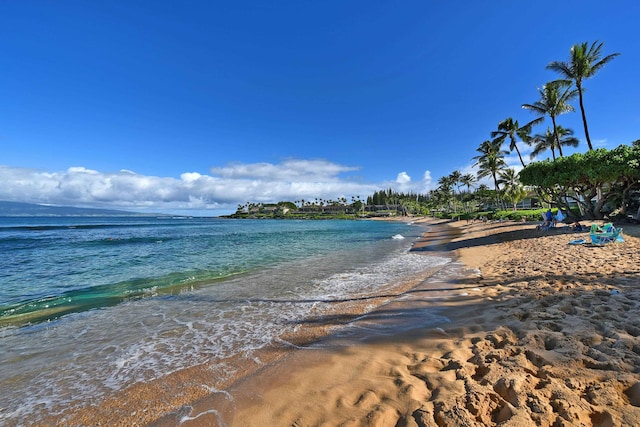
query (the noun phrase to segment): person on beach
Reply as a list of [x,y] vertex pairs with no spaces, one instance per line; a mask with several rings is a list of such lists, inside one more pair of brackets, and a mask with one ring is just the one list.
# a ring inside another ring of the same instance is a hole
[[550,208],[549,208],[545,214],[545,220],[548,226],[549,225],[553,222],[553,215]]
[[578,232],[584,231],[587,229],[581,225],[579,221],[575,221],[574,225],[573,226],[573,231]]
[[535,228],[538,230],[547,230],[554,225],[553,220],[553,216],[550,209],[543,215],[544,220],[542,224],[540,224]]

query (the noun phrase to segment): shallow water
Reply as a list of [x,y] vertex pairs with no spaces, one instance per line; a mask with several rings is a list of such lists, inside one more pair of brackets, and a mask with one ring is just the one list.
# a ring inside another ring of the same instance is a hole
[[309,315],[320,316],[339,302],[366,303],[373,295],[384,295],[400,282],[422,271],[449,263],[445,257],[407,252],[411,244],[425,229],[399,222],[356,221],[287,221],[179,220],[147,218],[66,218],[62,219],[2,219],[0,227],[0,247],[6,256],[2,261],[0,281],[0,348],[0,423],[24,424],[86,404],[86,395],[94,401],[139,382],[153,380],[185,368],[241,355],[250,358],[252,353],[273,343],[283,334],[296,331]]

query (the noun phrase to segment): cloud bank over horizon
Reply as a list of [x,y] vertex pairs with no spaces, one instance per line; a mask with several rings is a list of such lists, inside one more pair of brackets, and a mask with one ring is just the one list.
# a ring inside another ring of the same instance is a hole
[[0,165],[0,200],[68,206],[122,209],[146,212],[183,212],[196,211],[201,214],[211,210],[213,214],[235,211],[238,205],[248,202],[265,203],[319,198],[326,199],[359,196],[363,199],[381,189],[391,188],[397,191],[424,193],[431,189],[431,175],[427,170],[421,180],[415,181],[405,172],[400,172],[395,179],[376,183],[361,183],[348,174],[359,171],[359,167],[347,166],[324,160],[288,159],[276,164],[268,163],[231,163],[222,167],[212,167],[210,175],[193,172],[182,173],[179,178],[141,175],[132,171],[103,172],[83,167],[71,167],[64,171],[54,172]]

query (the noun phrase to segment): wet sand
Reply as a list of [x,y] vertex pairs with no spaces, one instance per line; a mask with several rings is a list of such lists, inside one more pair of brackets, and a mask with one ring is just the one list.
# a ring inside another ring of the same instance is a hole
[[[268,347],[224,360],[217,360],[178,371],[154,380],[135,384],[122,390],[115,391],[104,399],[92,400],[89,395],[83,399],[88,403],[79,409],[70,409],[58,414],[52,414],[36,421],[41,425],[100,425],[119,426],[142,425],[179,425],[181,418],[195,414],[191,407],[227,394],[227,390],[244,378],[254,378],[256,373],[302,348],[308,347],[336,329],[352,323],[364,313],[410,291],[432,272],[425,269],[408,280],[396,283],[393,287],[377,294],[366,295],[361,298],[331,301],[329,312],[324,306],[322,316],[312,313],[301,321],[296,332],[286,336],[282,336]],[[224,425],[216,421],[208,425]],[[200,419],[193,425],[202,425]]]
[[[118,393],[111,399],[65,417],[62,425],[245,426],[388,426],[481,426],[485,425],[598,426],[640,425],[640,241],[637,228],[625,227],[625,242],[598,247],[567,244],[571,240],[588,236],[561,229],[544,232],[535,230],[535,224],[507,222],[470,224],[460,222],[437,226],[414,246],[414,250],[460,257],[446,272],[433,271],[398,288],[398,299],[380,298],[379,309],[361,318],[364,307],[357,304],[342,305],[324,319],[312,319],[296,336],[283,338],[281,345],[256,353],[254,362],[227,379],[221,366],[200,366],[173,374],[156,382],[139,385]],[[334,325],[354,325],[341,334],[332,333]],[[220,384],[216,389],[204,388],[202,384]]]
[[544,232],[535,230],[535,224],[505,222],[468,224],[459,222],[452,225],[461,233],[447,244],[448,232],[434,232],[434,240],[415,247],[422,250],[453,249],[467,266],[478,269],[476,273],[440,288],[441,298],[416,298],[401,307],[404,311],[431,309],[451,319],[436,326],[416,324],[391,336],[369,335],[346,341],[328,339],[324,346],[292,352],[285,359],[230,387],[227,391],[194,404],[182,425],[282,426],[463,426],[640,426],[640,243],[637,228],[628,227],[624,242],[604,246],[570,245],[569,241],[588,235],[573,233],[567,228]]

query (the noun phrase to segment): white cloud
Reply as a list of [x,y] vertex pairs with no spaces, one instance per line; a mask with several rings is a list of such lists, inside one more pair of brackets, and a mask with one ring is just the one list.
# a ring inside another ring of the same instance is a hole
[[417,181],[413,181],[409,174],[405,171],[400,172],[398,173],[395,181],[382,183],[381,188],[390,188],[396,191],[404,193],[414,193],[425,194],[432,189],[432,180],[430,170],[425,170],[422,180]]
[[[608,147],[608,140],[606,139],[600,139],[592,141],[592,144],[594,148],[604,148]],[[586,140],[580,140],[580,145],[582,146],[586,146]]]
[[356,196],[366,197],[382,187],[378,184],[361,183],[341,175],[359,169],[322,160],[307,160],[291,159],[278,164],[262,163],[250,164],[238,163],[212,169],[212,175],[204,175],[197,172],[185,172],[178,178],[141,175],[126,169],[116,172],[101,172],[81,167],[71,167],[61,172],[50,172],[16,167],[0,166],[0,200],[75,206],[99,207],[151,211],[186,211],[191,209],[233,212],[238,205],[247,202],[276,202],[284,200],[312,199],[316,197],[327,199]]
[[396,182],[400,184],[404,184],[410,182],[411,180],[411,178],[406,172],[402,171],[404,172],[400,172],[397,176]]
[[73,173],[83,173],[95,175],[99,173],[98,172],[94,170],[87,169],[83,167],[70,167],[68,170],[68,172]]
[[424,172],[423,177],[423,181],[422,181],[425,186],[426,190],[431,189],[433,179],[432,181],[432,179],[431,172],[428,170]]
[[360,168],[320,160],[288,159],[278,164],[264,163],[237,163],[212,168],[210,176],[193,171],[182,173],[178,178],[141,175],[129,170],[114,172],[102,172],[82,167],[72,167],[60,172],[50,172],[16,167],[0,166],[0,200],[61,205],[136,210],[150,212],[176,212],[185,213],[196,210],[203,213],[213,210],[217,214],[235,211],[237,205],[249,202],[272,202],[319,198],[328,199],[356,196],[364,198],[381,189],[390,188],[402,192],[427,193],[431,188],[432,181],[430,171],[425,171],[422,180],[413,181],[406,171],[398,173],[395,181],[386,181],[375,183],[362,183],[347,174]]
[[359,168],[340,165],[324,160],[314,160],[288,159],[279,164],[263,163],[246,164],[242,163],[233,163],[224,167],[215,167],[211,169],[213,173],[223,178],[234,179],[262,179],[270,181],[286,181],[291,180],[316,181],[333,181],[338,180],[339,173],[349,172],[358,170]]

